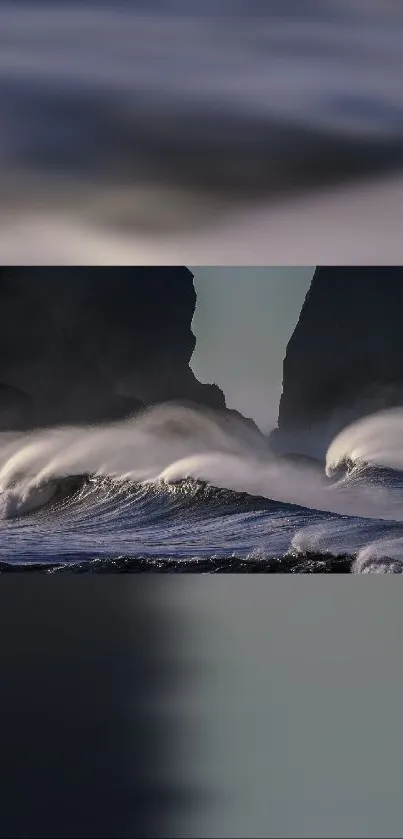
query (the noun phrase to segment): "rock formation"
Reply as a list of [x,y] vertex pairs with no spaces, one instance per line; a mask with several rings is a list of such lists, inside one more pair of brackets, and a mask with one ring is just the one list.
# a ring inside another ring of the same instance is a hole
[[272,437],[273,444],[280,450],[323,456],[329,443],[336,433],[352,421],[383,408],[403,405],[403,267],[322,267],[317,268],[302,309],[299,321],[289,343],[284,363],[283,388],[279,412],[278,429]]
[[174,400],[200,404],[221,410],[226,408],[224,395],[218,386],[199,383],[189,365],[196,341],[191,328],[196,302],[192,272],[183,267],[85,268],[35,268],[13,267],[0,269],[0,429],[19,429],[63,423],[93,422],[122,418],[145,405]]

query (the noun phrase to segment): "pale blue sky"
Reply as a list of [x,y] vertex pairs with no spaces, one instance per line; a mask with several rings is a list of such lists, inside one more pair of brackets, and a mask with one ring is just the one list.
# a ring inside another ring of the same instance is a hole
[[255,419],[262,429],[275,426],[282,383],[282,364],[287,343],[296,323],[314,271],[314,267],[190,267],[194,274],[198,301],[193,327],[197,340],[192,366],[198,378],[203,381],[216,383],[222,387],[226,395],[228,405]]

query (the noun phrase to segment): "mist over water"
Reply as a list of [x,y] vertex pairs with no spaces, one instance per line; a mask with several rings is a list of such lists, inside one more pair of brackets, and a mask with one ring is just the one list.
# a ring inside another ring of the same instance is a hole
[[18,434],[4,433],[0,436],[0,473],[1,555],[5,562],[48,562],[57,565],[103,563],[138,563],[143,567],[192,568],[201,562],[215,570],[241,562],[244,569],[260,563],[260,569],[279,570],[293,559],[296,570],[309,570],[312,556],[325,568],[326,557],[350,557],[352,570],[401,571],[400,548],[403,544],[402,463],[399,447],[403,432],[403,411],[391,411],[359,422],[342,432],[329,448],[326,465],[314,460],[276,456],[263,433],[235,417],[166,403],[126,421],[101,426],[56,428]]
[[342,463],[347,461],[355,468],[371,465],[382,466],[401,471],[403,467],[403,409],[398,408],[386,410],[364,418],[352,424],[339,434],[329,448],[327,456],[327,472],[329,473]]

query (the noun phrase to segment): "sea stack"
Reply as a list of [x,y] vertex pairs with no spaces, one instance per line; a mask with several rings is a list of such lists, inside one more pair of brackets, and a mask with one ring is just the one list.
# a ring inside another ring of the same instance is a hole
[[288,345],[283,369],[283,390],[279,410],[278,429],[272,434],[272,444],[281,452],[298,453],[323,458],[331,441],[340,430],[354,420],[388,407],[403,406],[403,267],[317,267],[298,322]]
[[199,383],[189,364],[197,342],[191,328],[197,299],[192,274],[186,267],[27,268],[12,267],[0,269],[0,430],[11,430],[70,423],[90,423],[123,418],[146,406],[167,401],[177,401],[201,405],[220,410],[226,410],[225,396],[218,386]]

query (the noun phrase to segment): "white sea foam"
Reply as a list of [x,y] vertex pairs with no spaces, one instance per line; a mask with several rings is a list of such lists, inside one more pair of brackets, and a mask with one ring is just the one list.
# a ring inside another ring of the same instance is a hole
[[[69,427],[41,430],[30,433],[0,435],[0,487],[4,498],[10,498],[9,492],[19,493],[25,504],[30,491],[55,480],[74,475],[88,474],[141,483],[173,482],[189,477],[205,481],[215,486],[309,508],[354,516],[392,520],[403,520],[403,510],[399,496],[387,487],[370,484],[350,485],[345,480],[330,482],[319,464],[303,464],[274,457],[264,436],[237,418],[223,417],[213,412],[166,404],[154,408],[137,417],[117,423],[92,427]],[[9,505],[8,500],[4,508],[5,515]]]

